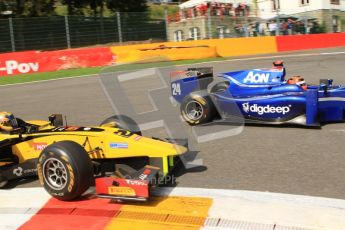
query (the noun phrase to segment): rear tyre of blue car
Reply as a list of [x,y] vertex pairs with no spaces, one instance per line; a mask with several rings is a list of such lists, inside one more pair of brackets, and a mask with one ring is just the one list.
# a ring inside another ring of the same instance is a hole
[[208,96],[194,95],[190,95],[185,97],[181,104],[180,108],[181,114],[183,118],[188,124],[193,126],[206,123],[212,120],[214,116],[215,112],[215,110],[213,104],[211,100]]

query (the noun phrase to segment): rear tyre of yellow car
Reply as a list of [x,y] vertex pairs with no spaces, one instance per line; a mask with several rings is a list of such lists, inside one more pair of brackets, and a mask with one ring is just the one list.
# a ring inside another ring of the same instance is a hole
[[93,166],[91,161],[87,153],[83,147],[72,141],[62,141],[53,144],[44,149],[40,155],[38,161],[38,175],[41,183],[49,194],[60,200],[67,201],[72,200],[82,195],[91,185],[94,179]]
[[183,100],[180,106],[180,110],[182,117],[189,125],[193,126],[209,122],[210,121],[214,118],[215,110],[213,104],[211,100],[208,96],[194,95],[187,95]]

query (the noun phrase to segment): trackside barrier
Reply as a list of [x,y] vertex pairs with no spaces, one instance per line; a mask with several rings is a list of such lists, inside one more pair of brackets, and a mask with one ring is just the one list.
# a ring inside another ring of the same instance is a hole
[[345,46],[345,33],[334,33],[332,34],[320,34],[302,35],[280,36],[279,35],[276,39],[277,47],[277,51],[279,52],[288,51],[305,50],[309,49],[326,48]]
[[275,37],[252,37],[248,38],[236,38],[224,39],[213,41],[216,45],[216,50],[219,57],[229,57],[234,56],[251,55],[264,54],[273,53],[277,52]]
[[257,37],[253,38],[238,38],[220,39],[202,40],[178,42],[170,42],[138,45],[122,46],[115,46],[111,47],[111,51],[117,56],[117,63],[123,63],[134,62],[138,61],[156,59],[159,57],[163,60],[178,60],[199,59],[215,57],[225,57],[247,55],[262,54],[273,53],[277,52],[275,37]]
[[[118,56],[118,62],[130,62],[143,60],[140,58],[152,59],[158,56],[165,57],[165,60],[173,60],[200,59],[210,57],[228,57],[246,55],[266,54],[280,52],[312,49],[345,46],[345,33],[335,33],[331,34],[321,34],[299,35],[268,37],[231,38],[225,39],[218,39],[202,40],[178,42],[171,42],[148,44],[125,46],[117,46],[111,47],[112,52]],[[200,46],[209,47],[210,49],[215,48],[215,52],[204,51],[200,50],[191,50],[187,52],[183,49],[177,49],[173,52],[170,52],[164,49],[158,50],[159,47],[182,47],[195,47]],[[142,50],[156,49],[155,53],[152,51],[146,52]]]
[[213,46],[170,46],[160,45],[160,46],[149,48],[148,47],[136,49],[124,49],[122,48],[118,49],[113,47],[112,50],[114,54],[117,58],[117,63],[145,62],[156,61],[169,61],[184,60],[201,59],[208,58],[217,57],[216,48]]
[[25,73],[38,72],[39,68],[39,63],[37,63],[37,52],[35,51],[27,51],[23,52],[19,52],[0,54],[0,76],[4,76],[11,75],[19,73]]
[[47,72],[73,68],[98,67],[105,66],[117,63],[148,62],[200,59],[216,57],[229,57],[245,55],[253,55],[274,53],[279,52],[345,46],[345,33],[336,33],[334,34],[294,35],[289,36],[267,37],[234,38],[202,40],[178,42],[171,42],[108,47],[77,49],[45,52],[33,51],[0,54],[0,76],[9,76],[17,74],[33,73],[38,72]]
[[40,72],[48,72],[66,69],[105,66],[114,63],[114,58],[108,47],[104,47],[100,48],[78,49],[72,50],[50,51],[44,52],[34,51],[0,54],[0,76],[9,76],[18,74],[22,74]]

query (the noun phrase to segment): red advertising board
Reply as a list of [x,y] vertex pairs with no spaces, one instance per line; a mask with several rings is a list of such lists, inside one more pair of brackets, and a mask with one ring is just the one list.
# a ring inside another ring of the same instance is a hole
[[75,68],[96,67],[101,66],[105,66],[113,64],[115,59],[109,48],[104,47],[100,48],[77,49],[73,50],[50,51],[44,52],[34,51],[20,52],[0,54],[0,76],[8,76],[22,74],[40,72],[47,72]]
[[278,52],[286,51],[303,50],[309,49],[326,48],[342,46],[345,46],[345,33],[335,33],[331,34],[320,34],[302,35],[280,36],[276,37]]

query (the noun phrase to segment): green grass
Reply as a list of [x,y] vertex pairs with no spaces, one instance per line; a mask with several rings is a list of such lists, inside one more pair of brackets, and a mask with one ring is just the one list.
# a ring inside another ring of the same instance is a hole
[[78,69],[62,70],[54,72],[36,73],[30,74],[14,75],[2,77],[0,77],[0,85],[13,84],[29,82],[47,80],[63,78],[69,77],[73,77],[85,75],[98,74],[102,68],[100,67],[96,67],[98,68],[86,68]]
[[71,77],[76,77],[86,75],[90,75],[102,73],[117,72],[121,71],[136,70],[148,68],[161,67],[165,67],[177,65],[185,65],[198,63],[203,62],[212,61],[227,60],[224,58],[208,58],[206,59],[193,60],[173,61],[164,61],[160,60],[160,62],[148,63],[136,63],[132,64],[118,65],[107,67],[84,68],[78,69],[62,70],[54,72],[38,73],[17,75],[13,75],[4,77],[0,77],[0,85],[5,85],[23,83],[56,79],[59,79]]

